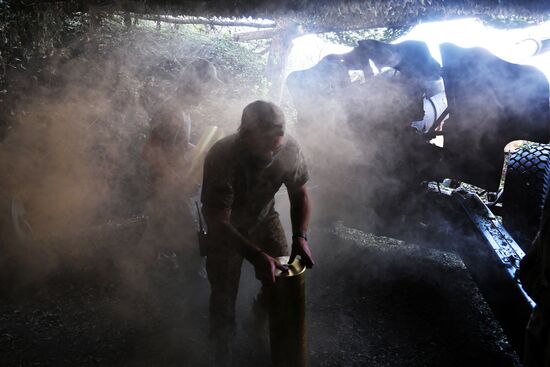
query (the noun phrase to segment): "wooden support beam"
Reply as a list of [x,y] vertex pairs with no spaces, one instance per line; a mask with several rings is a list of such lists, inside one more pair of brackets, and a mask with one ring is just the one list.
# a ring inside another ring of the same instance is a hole
[[233,35],[233,40],[240,42],[244,42],[249,41],[263,39],[270,39],[276,36],[282,32],[282,28],[275,28],[271,29],[261,30],[256,31],[239,33]]
[[214,18],[194,17],[176,17],[156,15],[139,14],[135,13],[131,15],[141,20],[158,21],[173,24],[198,24],[218,26],[250,27],[255,28],[271,28],[275,27],[275,22],[259,22],[243,20],[238,20]]

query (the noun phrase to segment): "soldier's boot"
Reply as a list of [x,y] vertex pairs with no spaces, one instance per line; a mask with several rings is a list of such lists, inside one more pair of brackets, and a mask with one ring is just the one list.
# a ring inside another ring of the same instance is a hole
[[231,330],[224,330],[219,332],[212,336],[212,342],[213,352],[214,356],[213,367],[233,367],[234,351],[234,332]]

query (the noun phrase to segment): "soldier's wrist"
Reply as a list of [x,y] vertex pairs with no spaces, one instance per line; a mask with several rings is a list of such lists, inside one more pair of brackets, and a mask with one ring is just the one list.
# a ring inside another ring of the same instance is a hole
[[305,240],[306,241],[308,240],[307,236],[307,232],[303,231],[296,231],[298,232],[294,232],[292,236],[292,239],[299,238],[301,238]]

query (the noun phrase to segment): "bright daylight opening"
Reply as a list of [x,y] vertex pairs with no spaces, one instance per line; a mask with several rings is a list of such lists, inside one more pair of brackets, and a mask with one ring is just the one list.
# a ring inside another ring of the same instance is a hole
[[[541,53],[537,55],[541,42],[545,39],[550,38],[550,21],[529,27],[513,29],[498,29],[485,25],[479,20],[469,18],[458,20],[424,23],[415,27],[407,34],[397,39],[394,43],[410,40],[416,40],[425,42],[434,58],[441,63],[441,58],[438,45],[447,42],[453,43],[461,47],[482,47],[499,57],[510,62],[535,66],[544,72],[546,76],[550,76],[550,53]],[[295,39],[293,49],[289,58],[288,72],[309,68],[326,55],[334,53],[343,53],[351,51],[352,47],[336,44],[326,41],[314,34],[309,34]]]

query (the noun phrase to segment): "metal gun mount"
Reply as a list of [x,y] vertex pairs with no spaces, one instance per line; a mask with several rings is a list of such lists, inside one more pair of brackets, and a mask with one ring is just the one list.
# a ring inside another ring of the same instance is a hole
[[460,204],[476,228],[495,253],[506,272],[515,282],[528,304],[534,308],[536,304],[526,293],[516,276],[516,272],[519,268],[520,261],[525,255],[525,253],[483,201],[477,193],[468,190],[461,186],[454,189],[443,185],[437,182],[430,182],[426,185],[429,191],[450,197]]

